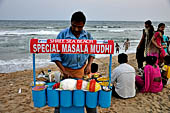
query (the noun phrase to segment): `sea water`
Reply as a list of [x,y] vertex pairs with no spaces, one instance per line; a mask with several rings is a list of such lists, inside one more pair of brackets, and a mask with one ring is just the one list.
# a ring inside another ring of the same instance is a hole
[[[51,39],[56,38],[59,32],[64,29],[70,26],[70,21],[38,21],[8,20],[0,20],[0,73],[5,73],[19,71],[28,69],[32,69],[32,54],[30,54],[29,49],[29,41],[31,38],[46,39]],[[123,42],[124,43],[128,37],[130,41],[130,46],[127,52],[125,53],[134,53],[136,52],[136,48],[142,36],[142,29],[144,29],[144,22],[138,21],[87,21],[86,25],[85,25],[84,29],[91,33],[94,39],[97,40],[113,40],[118,43],[119,43],[120,47],[120,53],[124,52]],[[43,67],[54,63],[50,62],[50,54],[36,54],[36,67]],[[170,36],[170,22],[164,22],[166,25],[165,31],[165,35],[166,35]],[[153,22],[153,23],[155,30],[157,29],[157,25],[161,22]],[[108,55],[96,55],[97,58],[106,56]],[[119,55],[115,53],[114,55]]]

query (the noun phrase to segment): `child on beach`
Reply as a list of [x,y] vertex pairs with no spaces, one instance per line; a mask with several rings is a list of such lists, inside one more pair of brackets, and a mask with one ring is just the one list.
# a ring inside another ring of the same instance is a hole
[[91,71],[90,75],[89,73],[87,77],[86,75],[82,77],[86,80],[90,80],[88,79],[93,78],[95,79],[101,76],[98,72],[98,64],[94,63],[92,63],[91,66]]
[[98,64],[94,63],[92,63],[91,66],[91,71],[90,76],[93,78],[97,78],[101,76],[98,72]]
[[127,40],[124,42],[123,47],[125,46],[125,53],[127,51],[130,46],[130,43],[128,37]]
[[119,53],[119,49],[120,47],[118,43],[117,42],[115,48],[116,46],[116,53]]
[[162,68],[162,79],[163,85],[169,85],[170,83],[170,56],[165,56],[164,59],[164,64],[165,64]]

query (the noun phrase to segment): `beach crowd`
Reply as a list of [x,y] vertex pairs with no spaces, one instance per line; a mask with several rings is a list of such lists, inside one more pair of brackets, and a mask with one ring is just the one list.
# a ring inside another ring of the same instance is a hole
[[[156,31],[154,31],[154,28],[151,21],[149,20],[145,22],[145,29],[143,29],[143,34],[139,44],[137,47],[136,57],[138,65],[137,76],[135,73],[135,69],[127,63],[128,61],[127,55],[123,53],[118,55],[118,61],[120,64],[119,66],[115,68],[112,72],[112,83],[115,83],[115,87],[113,87],[113,90],[112,95],[119,98],[126,98],[135,97],[136,89],[140,92],[145,93],[149,92],[152,93],[162,92],[163,86],[168,85],[166,86],[170,85],[170,56],[168,55],[169,37],[164,35],[165,24],[164,23],[160,23]],[[115,46],[118,46],[117,42]],[[127,41],[125,42],[128,42],[128,38]]]
[[[126,54],[122,53],[118,55],[118,61],[120,65],[115,68],[112,72],[111,77],[111,81],[113,85],[112,88],[112,96],[124,99],[128,98],[135,97],[136,93],[136,88],[140,92],[145,93],[149,92],[154,93],[161,92],[164,85],[170,85],[170,57],[167,52],[167,47],[169,43],[168,41],[168,37],[164,35],[165,23],[160,23],[156,31],[154,29],[151,21],[149,20],[145,22],[145,29],[143,30],[143,34],[140,42],[137,48],[136,57],[138,64],[138,72],[137,76],[136,74],[135,68],[128,64],[128,57]],[[51,54],[51,61],[55,63],[59,68],[64,78],[73,78],[82,79],[84,75],[87,75],[91,73],[93,59],[95,58],[95,55],[91,54]],[[71,26],[63,30],[58,34],[57,39],[80,39],[93,40],[91,34],[84,30],[83,30],[86,20],[85,16],[82,12],[78,11],[73,14],[71,18]],[[86,107],[87,113],[96,113],[98,109],[94,108],[90,108]],[[125,53],[130,45],[129,39],[127,39],[123,46],[125,46]],[[116,42],[116,52],[120,53],[119,52],[119,46]],[[55,113],[59,113],[59,108],[55,108]]]

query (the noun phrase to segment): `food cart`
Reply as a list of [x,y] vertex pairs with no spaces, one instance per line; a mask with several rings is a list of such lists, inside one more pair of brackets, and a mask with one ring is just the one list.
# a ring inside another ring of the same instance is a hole
[[[80,90],[75,90],[71,91],[67,90],[55,90],[51,88],[53,87],[48,87],[43,90],[37,91],[32,90],[32,94],[34,105],[34,107],[42,107],[46,105],[50,106],[51,107],[60,107],[60,113],[84,113],[84,107],[86,106],[90,108],[94,108],[97,106],[99,106],[103,108],[107,108],[110,107],[111,103],[111,94],[112,90],[107,91],[103,90],[102,90],[95,92],[86,91]],[[34,86],[36,86],[36,77],[35,58],[35,54],[38,53],[48,53],[69,54],[110,54],[109,73],[109,83],[108,87],[111,88],[110,86],[111,82],[111,75],[112,59],[112,55],[114,52],[114,41],[112,40],[85,40],[59,39],[31,39],[30,42],[30,53],[32,53],[33,57],[33,74]]]

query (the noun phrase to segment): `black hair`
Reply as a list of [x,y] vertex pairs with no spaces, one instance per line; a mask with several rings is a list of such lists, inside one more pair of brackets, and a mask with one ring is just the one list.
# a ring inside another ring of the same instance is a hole
[[128,56],[126,54],[122,53],[118,55],[118,61],[120,64],[125,63],[129,62],[128,61]]
[[145,60],[146,62],[146,64],[153,65],[156,63],[157,59],[157,57],[155,56],[146,56]]
[[73,14],[71,18],[71,22],[75,21],[78,22],[83,22],[85,25],[86,19],[86,18],[84,14],[82,13],[84,12],[79,11],[74,13]]
[[150,26],[152,25],[152,22],[149,20],[148,20],[144,23]]
[[170,63],[170,56],[168,55],[164,57],[165,63],[167,65],[169,65]]
[[96,73],[98,70],[98,64],[94,63],[92,63],[91,66],[91,71],[92,73]]
[[164,23],[160,23],[158,26],[157,31],[161,32],[162,34],[163,35],[164,35],[164,31],[160,31],[159,28],[163,26],[165,26],[165,24]]
[[148,25],[149,27],[149,32],[148,30],[149,34],[149,40],[151,40],[154,33],[154,28],[152,24],[151,20],[147,20],[146,22],[145,20],[145,25]]

